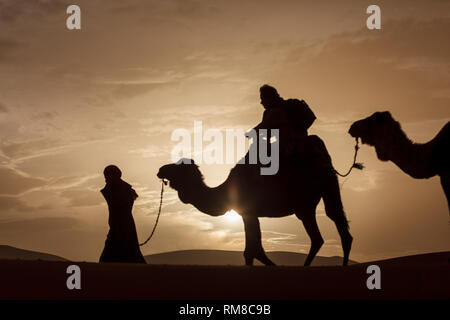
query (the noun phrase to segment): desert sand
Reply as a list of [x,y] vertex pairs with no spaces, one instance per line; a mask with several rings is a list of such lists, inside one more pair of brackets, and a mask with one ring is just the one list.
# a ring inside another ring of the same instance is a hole
[[[386,260],[354,264],[347,267],[335,266],[324,266],[300,267],[287,266],[267,267],[184,265],[165,265],[105,264],[83,262],[51,261],[0,260],[0,299],[155,299],[159,300],[176,299],[183,300],[214,299],[238,300],[242,299],[263,300],[362,299],[402,300],[409,299],[450,299],[450,251],[428,254],[402,257]],[[77,264],[81,269],[81,290],[70,290],[66,287],[67,267],[72,264]],[[381,270],[381,290],[369,290],[365,284],[369,275],[365,272],[370,264],[377,264]]]

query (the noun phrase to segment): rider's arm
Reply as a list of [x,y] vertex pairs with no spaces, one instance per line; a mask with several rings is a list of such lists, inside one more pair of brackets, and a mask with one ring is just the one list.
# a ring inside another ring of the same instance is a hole
[[268,110],[265,110],[263,114],[263,117],[261,122],[254,128],[255,130],[262,129],[267,129],[268,125]]
[[301,101],[303,108],[303,113],[304,121],[306,128],[305,127],[306,131],[312,125],[316,118],[315,114],[313,112],[308,105],[304,100],[301,100]]
[[278,108],[273,108],[275,109],[268,109],[264,112],[262,122],[254,129],[278,129],[284,125],[286,121],[285,114],[284,114],[282,109]]

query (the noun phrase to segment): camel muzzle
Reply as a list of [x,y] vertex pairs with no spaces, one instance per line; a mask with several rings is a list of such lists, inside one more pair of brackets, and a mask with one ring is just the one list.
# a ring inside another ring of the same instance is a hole
[[165,184],[167,183],[168,175],[163,173],[160,169],[157,174],[157,177],[165,182]]
[[161,178],[162,184],[163,182],[165,186],[166,185],[168,184],[168,179],[167,175],[162,172],[161,169],[160,169],[157,174],[157,176],[160,180]]
[[356,122],[352,124],[348,132],[352,137],[356,138],[360,138],[361,136],[358,131],[358,126],[357,122]]

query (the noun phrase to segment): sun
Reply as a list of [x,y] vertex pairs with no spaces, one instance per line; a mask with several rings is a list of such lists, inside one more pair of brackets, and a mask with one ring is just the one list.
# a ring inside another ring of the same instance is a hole
[[228,210],[224,216],[228,221],[233,222],[237,221],[241,219],[241,217],[236,211],[232,210],[229,211]]

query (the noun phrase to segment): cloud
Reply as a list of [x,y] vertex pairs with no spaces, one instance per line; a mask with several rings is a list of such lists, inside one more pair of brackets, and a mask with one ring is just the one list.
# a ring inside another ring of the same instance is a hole
[[150,24],[153,26],[172,25],[179,25],[182,23],[189,23],[193,21],[208,21],[214,18],[220,13],[220,9],[212,4],[199,0],[169,0],[162,3],[156,0],[150,1],[138,1],[138,3],[131,4],[119,2],[114,3],[108,10],[112,13],[121,17],[125,16],[140,17],[140,19],[136,19],[141,23]]
[[284,233],[272,231],[262,231],[263,239],[264,237],[265,242],[269,243],[272,245],[293,245],[291,244],[297,245],[297,243],[293,243],[292,241],[299,237],[298,236],[294,234]]
[[17,20],[24,15],[30,15],[39,16],[42,14],[55,14],[59,12],[65,13],[65,8],[69,5],[61,0],[36,0],[32,1],[22,0],[3,0],[0,3],[0,21],[11,23]]
[[298,92],[301,87],[311,108],[320,107],[319,118],[336,116],[336,110],[340,110],[340,116],[349,117],[356,112],[360,115],[367,115],[379,109],[388,109],[409,120],[437,119],[448,116],[448,105],[450,101],[444,94],[438,99],[432,99],[434,92],[450,87],[450,45],[447,40],[448,35],[447,31],[450,27],[450,19],[439,19],[424,21],[407,20],[390,20],[384,24],[381,32],[372,32],[365,29],[342,33],[331,37],[325,41],[317,41],[316,46],[321,48],[307,59],[302,54],[302,44],[291,44],[291,48],[285,48],[281,66],[284,72],[271,71],[272,77],[286,92]]
[[0,196],[0,207],[3,214],[6,211],[12,211],[12,210],[20,212],[29,211],[33,208],[27,205],[23,202],[23,201],[16,197],[12,196]]
[[43,112],[38,112],[32,115],[32,119],[35,120],[53,121],[58,114],[57,112],[53,111],[41,111]]
[[80,225],[80,222],[74,218],[66,217],[39,217],[41,218],[28,219],[12,221],[0,221],[0,234],[36,234],[49,232],[60,231],[71,229]]
[[355,175],[351,178],[349,182],[345,184],[346,180],[342,181],[341,188],[345,187],[357,192],[365,192],[372,191],[378,187],[379,187],[379,183],[380,179],[384,179],[387,174],[382,172],[369,169],[366,168],[361,172],[357,175]]
[[168,83],[153,83],[145,84],[147,83],[129,84],[118,84],[112,92],[112,96],[115,98],[124,99],[133,97],[139,95],[168,86],[175,84],[168,81]]
[[61,191],[61,196],[69,200],[68,206],[73,207],[79,207],[94,206],[102,204],[104,201],[102,196],[99,191],[94,191],[86,189],[75,189],[71,190]]
[[0,194],[5,195],[17,195],[38,187],[44,186],[46,183],[46,181],[42,179],[30,177],[20,172],[7,167],[0,167],[0,182],[1,180],[0,189]]
[[85,148],[97,143],[104,144],[113,141],[115,137],[95,135],[89,136],[85,137],[81,136],[71,137],[66,137],[60,136],[56,138],[52,136],[48,138],[34,139],[26,140],[19,142],[3,142],[0,146],[0,148],[4,155],[10,159],[12,163],[21,163],[37,159],[37,158],[52,157],[59,155],[67,156],[69,154],[76,154],[77,150]]
[[0,113],[6,113],[8,112],[8,108],[2,103],[0,101]]
[[[1,163],[15,165],[32,177],[14,169],[0,170],[1,187],[6,192],[0,200],[0,210],[17,217],[17,212],[39,216],[63,212],[76,214],[92,232],[87,241],[85,230],[75,230],[58,238],[78,240],[55,241],[56,228],[67,230],[72,221],[49,220],[18,222],[6,238],[23,241],[17,230],[28,230],[36,236],[27,239],[38,247],[46,244],[42,238],[69,255],[95,257],[98,253],[89,242],[94,239],[102,246],[107,212],[105,202],[98,191],[104,183],[101,171],[108,163],[117,163],[140,195],[135,204],[134,215],[141,235],[152,229],[159,202],[160,183],[155,175],[162,159],[158,155],[170,156],[170,132],[176,128],[193,129],[193,120],[202,120],[205,128],[249,128],[259,122],[263,111],[259,103],[258,86],[266,82],[273,83],[284,97],[305,98],[319,117],[313,127],[327,144],[337,169],[348,168],[353,154],[353,142],[346,133],[350,122],[381,108],[393,110],[400,122],[429,121],[406,131],[414,141],[425,141],[438,124],[433,119],[447,119],[450,96],[448,30],[450,26],[448,1],[436,2],[431,6],[423,1],[398,1],[383,5],[383,29],[378,32],[364,30],[365,12],[351,1],[327,2],[319,5],[301,1],[283,1],[282,5],[264,0],[215,2],[176,0],[139,0],[128,2],[113,0],[103,3],[87,0],[77,1],[82,10],[82,32],[66,32],[65,23],[67,1],[45,0],[0,0],[0,54],[1,92],[0,116],[1,120]],[[358,160],[365,161],[369,170],[352,174],[342,189],[344,203],[359,245],[354,251],[391,250],[393,241],[376,232],[395,231],[394,225],[414,224],[422,212],[434,214],[430,221],[440,221],[439,212],[448,213],[441,189],[434,198],[425,187],[423,196],[417,197],[416,180],[399,185],[400,177],[389,183],[391,176],[378,174],[380,167],[398,171],[393,165],[379,162],[371,148],[363,147]],[[181,204],[176,193],[167,188],[158,232],[150,249],[157,251],[208,247],[213,248],[242,249],[244,240],[242,224],[200,214],[194,207]],[[264,244],[273,249],[300,247],[308,250],[307,233],[298,230],[298,220],[272,219],[264,230]],[[436,238],[435,225],[424,218],[416,224],[421,227],[429,224],[429,242],[444,243],[442,226]],[[228,169],[205,166],[207,178],[223,181]],[[417,205],[432,198],[443,205],[431,211],[429,207]],[[414,228],[411,236],[399,229],[398,238],[417,241]],[[408,199],[393,199],[407,189]],[[400,212],[404,219],[390,223]]]
[[66,189],[83,186],[87,187],[91,187],[99,185],[104,181],[102,176],[99,174],[92,174],[94,175],[82,176],[67,176],[59,177],[49,180],[46,189],[53,190],[51,189],[57,190]]
[[17,3],[18,1],[11,1],[5,0],[1,2],[0,3],[0,21],[6,22],[10,22],[14,20],[19,16],[21,12],[21,8],[18,6],[12,5],[16,2]]
[[2,142],[1,148],[4,154],[8,157],[12,159],[17,159],[33,155],[34,156],[41,153],[45,152],[45,150],[52,150],[56,148],[61,143],[56,139],[52,138],[48,139],[45,138],[41,139],[36,139],[20,142]]
[[0,62],[4,61],[5,60],[9,60],[13,55],[12,56],[13,51],[21,47],[22,45],[18,42],[17,41],[5,38],[0,38]]
[[132,150],[129,151],[130,154],[136,154],[144,158],[156,158],[164,156],[164,158],[168,154],[170,154],[171,150],[170,146],[159,146],[152,145],[145,147]]

